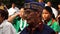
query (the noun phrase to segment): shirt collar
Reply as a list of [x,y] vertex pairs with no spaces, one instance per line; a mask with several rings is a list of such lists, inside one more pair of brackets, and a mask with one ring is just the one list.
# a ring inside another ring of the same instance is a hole
[[50,25],[52,21],[52,20],[51,18],[47,24],[48,25]]

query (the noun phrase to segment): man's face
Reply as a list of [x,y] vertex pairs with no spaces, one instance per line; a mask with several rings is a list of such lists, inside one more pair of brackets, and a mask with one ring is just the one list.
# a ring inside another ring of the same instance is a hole
[[34,17],[33,13],[35,12],[31,12],[27,17],[27,19],[26,19],[28,24],[30,24],[34,23]]
[[21,8],[20,11],[20,17],[22,17],[24,13],[24,8]]
[[42,13],[42,16],[43,20],[47,20],[51,17],[49,12],[45,9],[44,9]]
[[60,5],[58,5],[59,10],[60,9]]
[[47,5],[51,7],[51,2],[47,2]]
[[12,7],[15,8],[15,4],[13,2]]

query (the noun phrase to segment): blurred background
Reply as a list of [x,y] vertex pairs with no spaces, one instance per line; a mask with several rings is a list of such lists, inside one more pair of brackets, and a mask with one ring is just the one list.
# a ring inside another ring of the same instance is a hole
[[[24,4],[24,0],[0,0],[0,2],[3,2],[9,9],[11,6],[12,2],[16,3],[17,7],[22,8],[20,7]],[[57,9],[57,6],[60,2],[60,0],[44,0],[45,3],[49,1],[53,2],[52,3],[52,6]],[[38,2],[38,0],[34,0],[37,2]]]

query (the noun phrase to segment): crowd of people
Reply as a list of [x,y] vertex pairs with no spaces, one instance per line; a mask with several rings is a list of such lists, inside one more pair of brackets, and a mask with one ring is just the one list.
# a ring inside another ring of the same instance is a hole
[[53,8],[52,6],[52,2],[50,1],[48,1],[45,5],[44,0],[37,0],[40,2],[36,2],[33,0],[25,0],[25,3],[23,5],[19,10],[18,6],[17,8],[15,3],[12,3],[12,7],[8,9],[9,8],[5,7],[7,6],[2,3],[0,3],[0,34],[60,34],[60,3],[57,5],[58,9]]

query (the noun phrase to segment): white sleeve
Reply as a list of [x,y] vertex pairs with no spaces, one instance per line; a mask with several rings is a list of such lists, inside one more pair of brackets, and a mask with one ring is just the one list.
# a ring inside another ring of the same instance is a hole
[[58,34],[60,34],[59,32]]
[[12,25],[13,24],[10,24],[4,28],[3,33],[4,34],[16,34],[16,30],[15,29]]
[[10,9],[8,9],[9,17],[11,14],[11,13]]
[[55,16],[55,19],[58,15],[58,11],[54,8],[51,7],[53,12]]
[[11,30],[12,34],[17,34],[16,30],[15,29],[11,23]]

